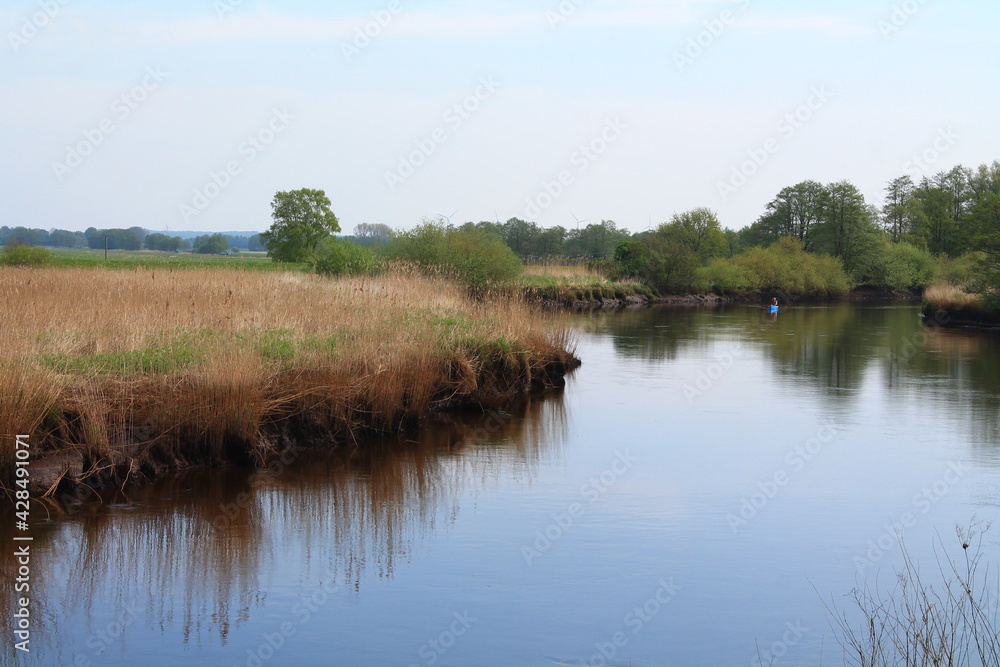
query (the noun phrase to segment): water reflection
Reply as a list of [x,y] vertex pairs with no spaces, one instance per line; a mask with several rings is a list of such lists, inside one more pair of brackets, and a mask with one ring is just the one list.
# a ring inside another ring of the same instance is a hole
[[[781,560],[774,545],[791,535],[810,567],[822,571],[812,544],[836,545],[852,554],[873,535],[834,525],[845,512],[852,524],[864,519],[870,497],[893,498],[896,484],[904,503],[930,478],[909,451],[910,441],[925,435],[964,449],[964,434],[993,466],[1000,441],[1000,336],[922,328],[915,306],[830,305],[786,307],[775,318],[754,308],[632,310],[575,314],[570,321],[587,339],[581,388],[566,404],[559,395],[530,400],[506,413],[444,416],[412,438],[384,439],[353,450],[301,456],[264,474],[246,470],[192,471],[43,524],[41,508],[34,509],[33,612],[38,625],[36,662],[71,664],[78,653],[95,658],[105,630],[127,624],[135,656],[148,646],[181,647],[166,658],[222,645],[237,655],[286,617],[289,601],[332,576],[351,591],[332,618],[346,625],[338,645],[350,644],[350,632],[360,633],[357,665],[370,640],[402,643],[401,653],[415,656],[422,643],[442,630],[435,625],[406,633],[416,615],[462,609],[469,601],[493,615],[470,640],[483,655],[517,643],[546,646],[559,640],[534,626],[560,605],[570,609],[559,632],[575,624],[586,630],[617,596],[640,602],[651,592],[629,582],[635,572],[660,573],[665,564],[705,586],[691,597],[718,603],[683,602],[692,628],[733,608],[733,590],[744,590],[746,609],[763,594],[780,613],[796,614],[795,598],[784,598],[786,570],[806,561]],[[517,540],[530,538],[536,524],[503,527],[506,514],[549,522],[549,506],[561,513],[578,494],[577,472],[585,479],[611,459],[619,433],[628,435],[644,461],[533,568],[510,569],[522,561]],[[852,424],[851,442],[831,448],[766,508],[752,529],[735,536],[720,517],[765,475],[815,420],[832,415]],[[695,403],[688,420],[669,413],[686,409],[680,387],[737,343],[746,362],[722,382],[729,385]],[[758,421],[762,403],[751,395],[758,387],[777,410],[791,392],[806,399],[787,403],[804,411],[786,432],[741,427]],[[307,665],[329,647],[328,629],[313,625],[296,658]],[[737,564],[771,577],[758,588],[733,589],[730,572]],[[468,544],[451,540],[451,522],[480,510],[494,522],[465,527]],[[879,458],[857,463],[886,437],[883,428],[904,429]],[[667,525],[655,512],[666,497],[686,505]],[[710,623],[704,637],[692,629],[690,645],[722,643]],[[13,549],[0,550],[4,581],[14,577]],[[0,586],[0,609],[10,618],[13,589]],[[603,625],[594,639],[582,631],[571,641],[588,646],[607,637]],[[607,415],[608,404],[632,409],[627,422]],[[872,505],[879,521],[900,511],[896,505]],[[395,638],[380,634],[394,604]],[[10,543],[10,517],[1,516],[0,539]],[[705,543],[723,545],[706,561],[699,550]],[[572,422],[575,449],[563,455]],[[868,482],[863,489],[849,486],[855,475]],[[441,554],[462,545],[454,562]],[[440,547],[421,562],[422,547]],[[578,465],[566,480],[560,467]],[[889,486],[874,494],[872,480]]]
[[846,399],[857,392],[873,369],[881,373],[888,387],[901,382],[924,382],[945,379],[955,388],[974,391],[986,406],[996,407],[997,389],[1000,385],[1000,338],[994,334],[923,327],[919,321],[917,305],[859,306],[852,304],[784,307],[776,318],[753,306],[680,308],[674,307],[618,312],[594,311],[574,316],[574,327],[595,337],[610,339],[617,354],[623,358],[662,364],[722,342],[736,342],[765,356],[778,374],[790,382],[805,381],[809,386],[823,388],[832,400]]
[[[37,501],[33,509],[32,611],[37,631],[31,659],[52,663],[52,656],[94,650],[101,644],[100,629],[137,622],[164,631],[179,631],[183,642],[201,646],[226,642],[229,635],[265,604],[278,570],[292,562],[302,583],[331,574],[356,591],[367,573],[390,578],[399,563],[410,555],[415,541],[458,514],[457,497],[487,490],[495,480],[530,480],[541,463],[561,456],[569,420],[559,391],[526,400],[506,411],[451,414],[432,419],[415,437],[378,439],[348,451],[306,453],[262,473],[239,469],[194,471],[173,475],[147,487],[43,521],[46,511]],[[17,568],[12,548],[0,551],[4,581],[13,581]],[[15,603],[11,585],[0,587],[0,610],[9,619]],[[12,517],[0,516],[0,539],[10,545]],[[12,662],[14,654],[8,641],[3,657]]]

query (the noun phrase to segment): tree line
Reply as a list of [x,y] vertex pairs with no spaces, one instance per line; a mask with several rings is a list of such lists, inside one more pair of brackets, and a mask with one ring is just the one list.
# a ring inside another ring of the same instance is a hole
[[105,241],[109,250],[154,250],[168,252],[193,252],[206,254],[217,253],[234,249],[254,251],[265,251],[258,234],[250,236],[238,236],[218,234],[206,234],[190,240],[161,233],[152,233],[141,227],[102,229],[91,227],[83,232],[54,229],[49,230],[34,228],[0,226],[0,246],[13,246],[18,245],[80,249],[105,249]]
[[304,262],[324,273],[371,273],[384,259],[403,259],[477,275],[469,282],[484,285],[504,280],[515,274],[512,261],[536,258],[584,258],[611,278],[638,280],[663,293],[692,290],[751,294],[776,291],[831,296],[857,287],[915,292],[937,279],[961,284],[994,298],[1000,291],[1000,161],[973,169],[960,166],[916,181],[909,174],[889,181],[881,207],[870,203],[848,179],[825,184],[810,180],[780,189],[755,222],[738,231],[723,228],[715,212],[705,207],[678,213],[656,227],[632,234],[609,219],[568,230],[561,226],[546,228],[525,220],[467,222],[458,226],[428,219],[411,231],[395,231],[383,224],[358,224],[352,237],[336,237],[341,228],[324,191],[306,189],[277,193],[272,203],[273,226],[260,237],[270,256],[277,261]]

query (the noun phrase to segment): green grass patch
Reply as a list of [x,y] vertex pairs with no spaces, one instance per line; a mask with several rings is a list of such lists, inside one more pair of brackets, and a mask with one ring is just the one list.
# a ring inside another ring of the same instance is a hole
[[77,375],[111,375],[171,374],[187,369],[201,362],[205,357],[204,350],[188,341],[180,340],[163,347],[150,347],[136,350],[83,354],[42,354],[40,360],[43,366],[62,374]]
[[43,367],[68,375],[114,375],[173,374],[204,364],[224,350],[242,350],[246,352],[246,363],[254,363],[254,357],[270,362],[276,362],[284,369],[294,366],[294,361],[306,355],[333,357],[342,343],[338,335],[299,337],[290,329],[268,329],[235,334],[211,329],[196,330],[164,333],[159,342],[139,349],[103,352],[85,352],[65,354],[41,354],[37,358]]
[[247,252],[229,256],[208,254],[178,253],[155,251],[108,250],[107,261],[103,250],[83,249],[52,249],[53,266],[85,268],[136,268],[152,269],[169,268],[173,269],[206,268],[239,268],[249,270],[272,271],[308,271],[309,267],[303,263],[282,263],[272,261],[265,253]]

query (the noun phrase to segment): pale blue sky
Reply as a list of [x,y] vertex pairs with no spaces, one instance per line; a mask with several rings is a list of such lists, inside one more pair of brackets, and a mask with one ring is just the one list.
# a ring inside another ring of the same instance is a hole
[[[422,219],[459,210],[453,222],[517,216],[572,227],[578,219],[611,219],[635,231],[697,205],[714,208],[728,228],[752,223],[780,188],[810,178],[826,182],[849,178],[877,205],[886,181],[904,173],[930,172],[1000,160],[995,118],[1000,102],[1000,50],[995,45],[1000,6],[987,0],[947,3],[933,0],[812,2],[773,0],[583,0],[458,2],[183,0],[150,8],[152,3],[78,0],[8,0],[0,10],[0,192],[3,198],[1,224],[65,228],[142,226],[150,229],[261,230],[269,226],[269,203],[275,191],[310,186],[326,190],[345,231],[364,221],[408,228]],[[705,48],[680,66],[676,57],[699,37]],[[367,47],[345,53],[366,26],[373,35]],[[755,154],[760,165],[746,164],[749,178],[732,180],[734,170]],[[934,161],[926,167],[907,162],[926,151]],[[468,112],[448,111],[468,99]],[[798,110],[800,121],[781,121]],[[589,156],[578,149],[594,141]]]

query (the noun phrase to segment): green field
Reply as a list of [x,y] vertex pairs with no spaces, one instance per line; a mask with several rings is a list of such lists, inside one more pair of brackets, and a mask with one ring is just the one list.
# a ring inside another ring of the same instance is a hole
[[79,267],[147,268],[169,267],[174,268],[235,267],[251,270],[267,270],[293,271],[305,269],[303,264],[274,262],[263,252],[253,252],[245,251],[229,256],[183,252],[109,250],[105,261],[105,250],[56,248],[51,250],[58,266]]

